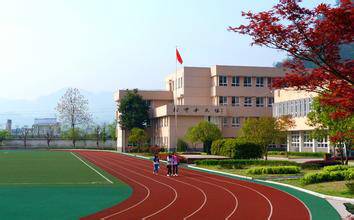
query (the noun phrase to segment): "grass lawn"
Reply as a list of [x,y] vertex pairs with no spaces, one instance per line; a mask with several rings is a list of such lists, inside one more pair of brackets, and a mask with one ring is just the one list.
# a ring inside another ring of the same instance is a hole
[[128,186],[92,164],[86,162],[103,175],[114,183],[111,183],[98,174],[69,152],[57,151],[18,151],[15,150],[11,151],[0,151],[0,219],[76,219],[96,212],[120,202],[130,196],[131,190]]
[[304,185],[300,183],[299,179],[294,179],[292,180],[278,180],[278,182],[286,183],[287,184],[296,186],[313,191],[324,194],[328,195],[335,196],[350,198],[354,198],[354,194],[350,193],[346,186],[345,185],[345,181],[341,181],[327,182],[314,184]]
[[343,197],[350,198],[354,198],[354,194],[350,193],[345,185],[345,181],[341,181],[321,183],[305,185],[300,184],[300,178],[304,175],[308,173],[319,172],[319,170],[306,170],[308,169],[303,170],[298,174],[264,174],[258,175],[252,174],[248,174],[247,171],[248,168],[257,167],[255,166],[249,166],[242,169],[229,169],[223,168],[219,166],[203,165],[204,166],[199,165],[198,167],[200,167],[234,174],[252,177],[258,179],[275,181],[292,185],[327,195]]

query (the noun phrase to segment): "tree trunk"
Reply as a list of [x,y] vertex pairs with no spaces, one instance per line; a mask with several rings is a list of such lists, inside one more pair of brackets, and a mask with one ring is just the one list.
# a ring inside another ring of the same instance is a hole
[[210,155],[211,153],[211,146],[212,142],[211,141],[207,141],[203,143],[204,152],[205,152]]
[[349,158],[348,160],[349,154],[348,146],[345,142],[344,144],[345,150],[345,158],[346,156],[345,161],[345,165],[348,165],[348,162]]
[[265,155],[265,159],[267,162],[268,157],[267,159],[268,155],[268,146],[266,146],[268,145],[264,146]]
[[341,162],[343,166],[344,164],[344,155],[342,143],[340,143],[340,148],[341,158]]
[[72,133],[73,137],[72,138],[73,144],[73,148],[76,148],[76,138],[75,129],[75,125],[73,122],[71,125],[72,129]]

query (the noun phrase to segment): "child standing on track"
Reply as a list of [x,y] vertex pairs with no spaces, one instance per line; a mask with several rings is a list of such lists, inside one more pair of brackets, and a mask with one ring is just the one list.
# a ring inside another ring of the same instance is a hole
[[178,157],[174,152],[172,156],[173,174],[174,176],[178,176],[178,171],[179,159]]
[[171,154],[170,153],[167,157],[167,169],[168,171],[167,176],[172,176],[172,171],[173,159]]
[[157,154],[156,153],[153,159],[153,165],[154,171],[153,169],[153,174],[158,174],[160,162],[159,163],[159,158]]

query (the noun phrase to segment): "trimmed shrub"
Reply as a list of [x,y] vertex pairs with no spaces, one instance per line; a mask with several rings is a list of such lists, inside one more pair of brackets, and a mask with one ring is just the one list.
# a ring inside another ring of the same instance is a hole
[[320,164],[319,164],[304,163],[300,164],[300,166],[302,169],[313,170],[320,170],[321,168]]
[[329,172],[325,171],[316,173],[306,174],[301,180],[302,183],[307,184],[319,183],[324,182],[337,181],[350,180],[354,179],[354,171],[353,169],[349,169],[347,170],[333,171]]
[[324,152],[288,152],[288,155],[291,156],[297,156],[312,157],[316,157],[323,158],[325,154]]
[[311,165],[309,164],[313,165],[321,167],[321,168],[327,166],[336,165],[340,165],[341,163],[340,161],[330,160],[324,161],[326,160],[316,160],[314,161],[309,161],[302,163],[304,164]]
[[263,154],[263,150],[261,145],[254,143],[236,139],[235,144],[235,153],[234,158],[237,159],[257,159],[262,158]]
[[221,166],[225,164],[230,164],[236,166],[251,166],[249,165],[258,166],[297,166],[301,165],[297,163],[292,161],[272,160],[237,160],[233,159],[231,160],[227,159],[229,160],[204,160],[196,161],[196,164],[199,165],[217,165]]
[[273,167],[261,167],[251,168],[247,170],[247,173],[252,174],[258,174],[256,175],[263,174],[295,174],[300,172],[300,168],[297,166],[275,166]]
[[333,166],[328,166],[323,168],[323,171],[329,172],[336,171],[341,171],[350,169],[354,169],[354,167],[347,166],[343,165],[337,165]]
[[354,204],[348,203],[344,203],[344,205],[346,208],[346,210],[352,214],[354,214]]
[[354,169],[352,168],[351,168],[347,170],[346,179],[346,180],[350,181],[348,180],[354,180]]
[[268,155],[280,155],[297,156],[310,157],[323,158],[325,154],[326,153],[320,152],[294,152],[278,151],[268,151]]
[[221,168],[228,169],[233,169],[234,167],[234,165],[232,164],[224,164],[220,165]]
[[275,155],[286,155],[287,152],[285,151],[268,151],[268,156]]
[[217,155],[226,156],[231,158],[240,159],[257,159],[262,157],[263,151],[262,153],[262,148],[260,145],[250,142],[245,141],[240,139],[220,139],[212,142],[211,153]]
[[177,142],[177,151],[180,152],[186,152],[188,148],[188,143],[186,142],[182,139],[178,139]]

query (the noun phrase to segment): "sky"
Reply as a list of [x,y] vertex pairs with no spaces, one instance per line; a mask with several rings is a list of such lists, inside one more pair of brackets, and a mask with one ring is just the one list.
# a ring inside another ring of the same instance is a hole
[[[13,99],[34,99],[67,87],[75,87],[93,92],[112,91],[128,88],[153,89],[164,89],[164,77],[175,70],[175,47],[178,46],[186,66],[239,65],[270,66],[286,57],[284,53],[270,49],[250,46],[250,37],[228,32],[226,27],[245,24],[240,12],[250,10],[255,12],[268,9],[279,1],[271,0],[180,0],[176,1],[168,0],[30,0],[0,0],[0,98]],[[303,4],[309,8],[323,2],[333,4],[336,0],[304,0]]]

